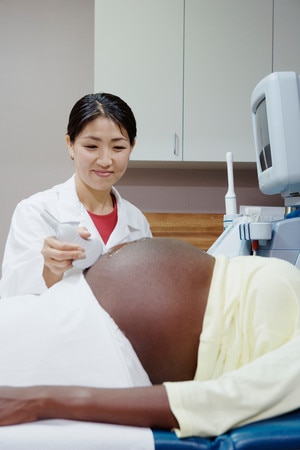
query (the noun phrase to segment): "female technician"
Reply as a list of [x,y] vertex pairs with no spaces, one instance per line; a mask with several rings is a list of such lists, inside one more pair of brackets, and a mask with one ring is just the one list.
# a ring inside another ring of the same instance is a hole
[[60,222],[75,223],[81,236],[86,239],[102,239],[102,254],[113,246],[145,237],[151,237],[150,227],[145,217],[139,209],[121,197],[114,186],[126,171],[130,155],[134,147],[136,138],[136,122],[132,110],[122,99],[111,94],[100,93],[86,95],[75,104],[70,113],[66,139],[70,156],[75,164],[75,173],[72,178],[43,192],[36,193],[18,204],[13,215],[4,255],[0,288],[0,297],[8,297],[21,294],[39,294],[62,279],[66,274],[80,269],[73,268],[73,261],[84,259],[86,255],[82,245],[61,241],[56,238],[54,230],[40,214],[46,210]]

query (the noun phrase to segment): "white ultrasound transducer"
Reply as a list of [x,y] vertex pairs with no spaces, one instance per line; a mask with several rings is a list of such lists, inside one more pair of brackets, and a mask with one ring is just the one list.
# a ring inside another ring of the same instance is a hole
[[69,223],[63,223],[59,221],[51,214],[47,210],[42,210],[41,215],[46,222],[54,229],[56,238],[60,241],[65,242],[77,244],[84,248],[86,256],[84,259],[77,259],[72,262],[73,266],[82,270],[87,268],[94,264],[103,252],[103,244],[101,239],[96,237],[85,239],[80,236],[77,230],[78,225],[76,225]]

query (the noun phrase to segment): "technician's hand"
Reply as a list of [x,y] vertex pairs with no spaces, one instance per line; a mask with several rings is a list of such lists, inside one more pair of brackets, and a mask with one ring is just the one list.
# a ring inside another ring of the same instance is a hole
[[[62,279],[64,272],[72,268],[72,263],[74,259],[82,259],[86,257],[84,248],[76,244],[58,241],[53,235],[45,239],[41,252],[44,258],[44,265],[43,276],[47,287],[51,287],[54,284]],[[90,235],[87,229],[79,226],[78,231],[81,237],[85,239],[89,239]]]

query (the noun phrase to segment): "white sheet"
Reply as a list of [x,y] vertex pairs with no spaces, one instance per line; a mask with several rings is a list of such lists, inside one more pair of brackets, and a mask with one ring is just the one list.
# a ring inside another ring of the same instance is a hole
[[[115,387],[123,387],[135,385],[150,385],[149,380],[128,340],[123,335],[109,316],[98,304],[82,275],[75,275],[64,280],[39,297],[30,295],[0,300],[0,384],[19,385],[48,384],[59,384]],[[49,420],[34,423],[0,428],[0,450],[32,450],[36,449],[65,450],[88,450],[92,449],[103,450],[154,450],[153,436],[150,429],[61,420]]]
[[42,421],[35,423],[9,427],[4,427],[0,429],[0,446],[1,450],[127,450],[148,450],[154,448],[152,433],[148,430],[131,427],[123,427],[115,425],[96,424],[90,423],[65,421],[63,420],[53,420],[49,421]]

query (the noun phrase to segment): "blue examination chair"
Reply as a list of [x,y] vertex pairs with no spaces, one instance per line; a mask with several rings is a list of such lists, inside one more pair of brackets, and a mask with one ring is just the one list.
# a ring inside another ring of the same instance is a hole
[[173,432],[153,430],[155,445],[155,450],[300,450],[300,409],[290,413],[270,419],[257,422],[237,428],[215,438],[192,438],[178,439]]

